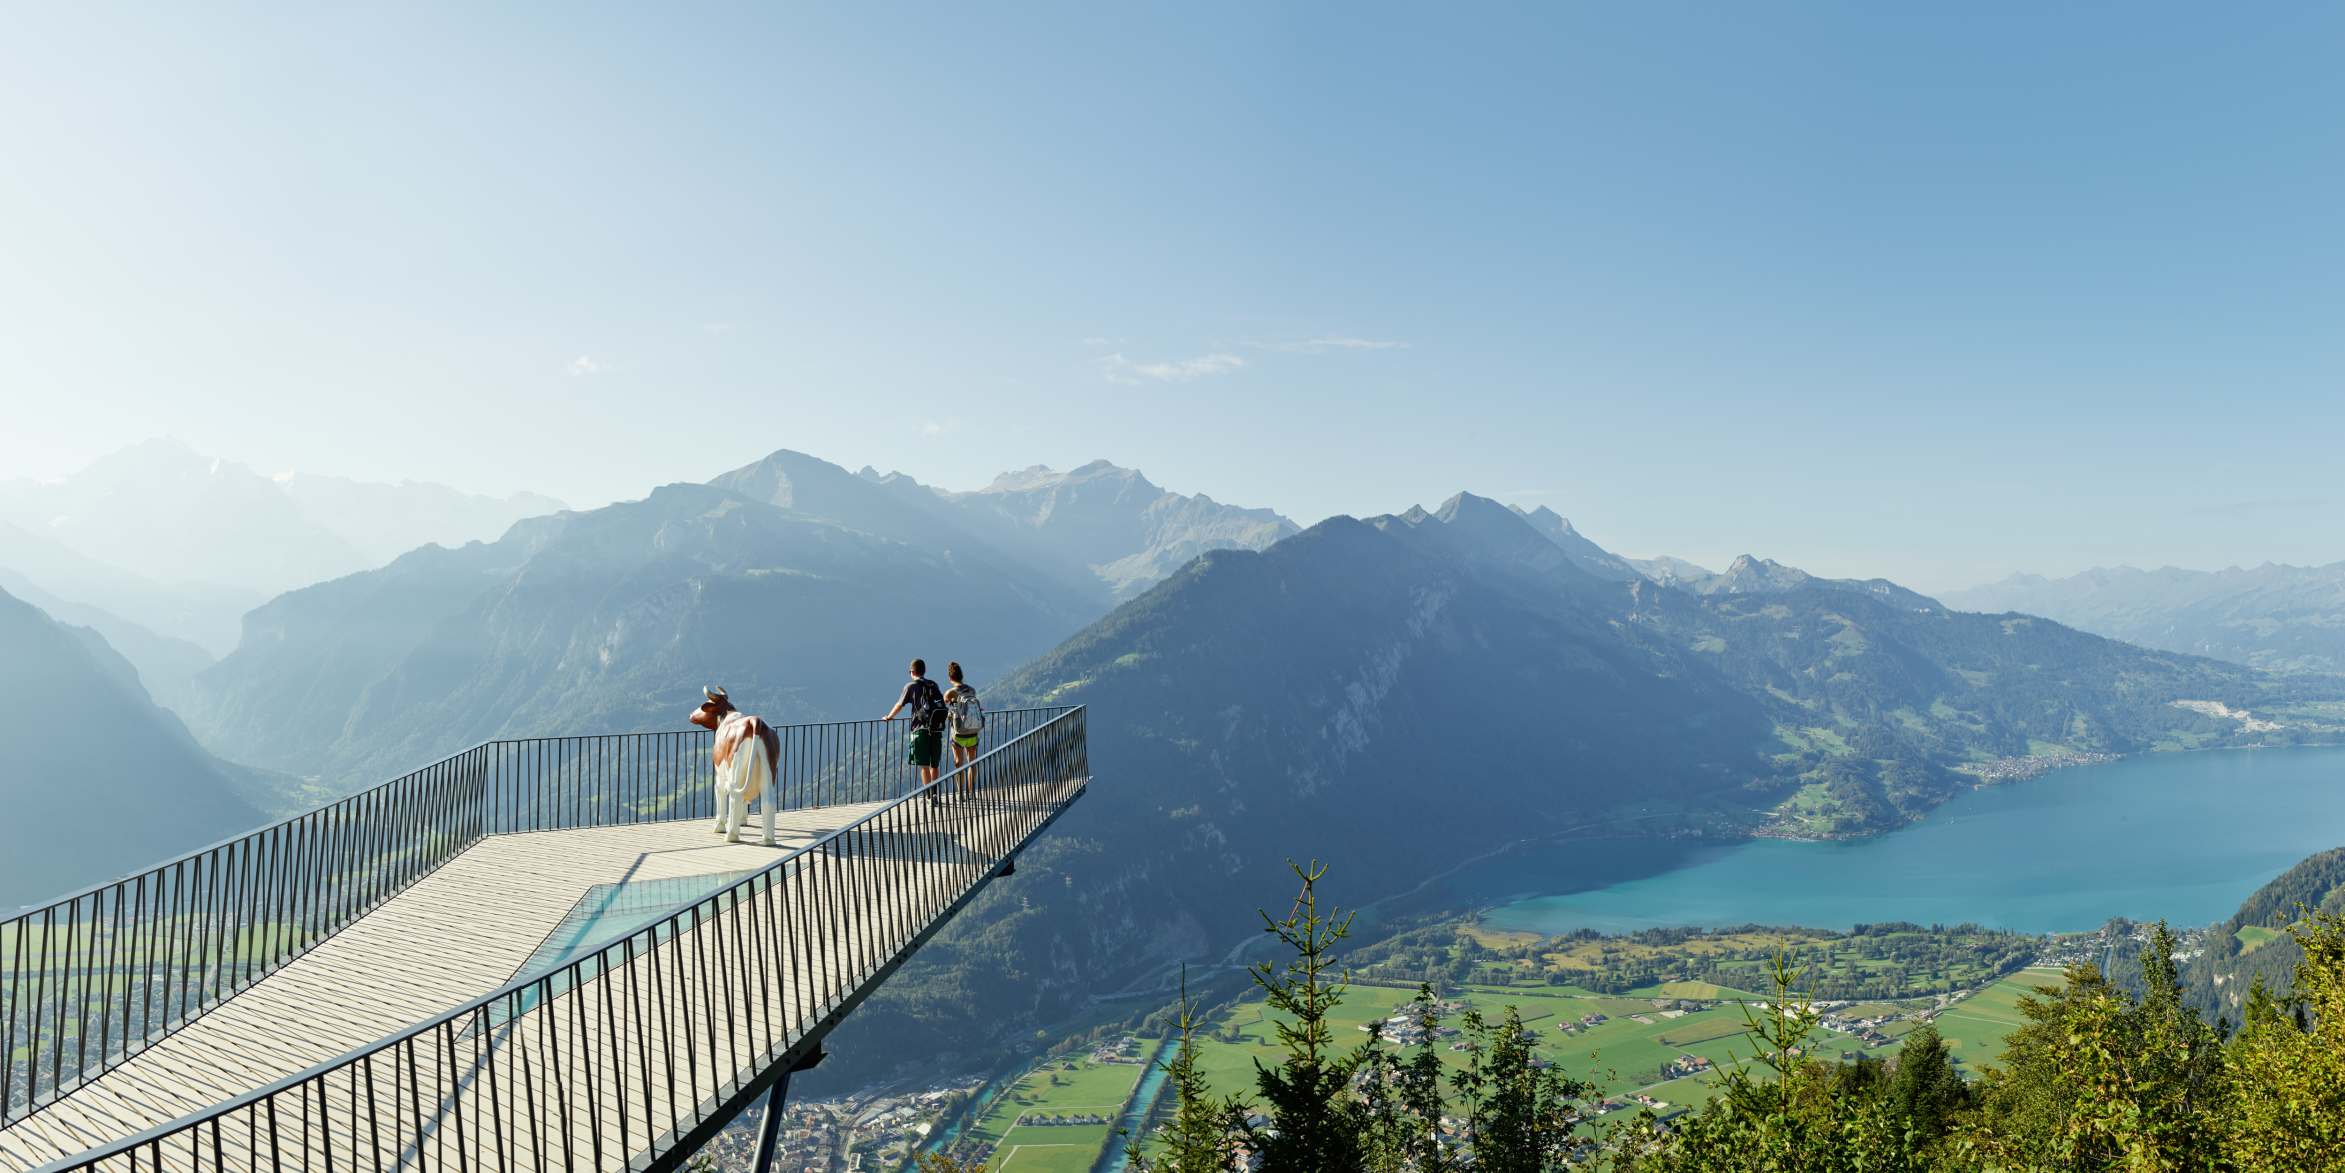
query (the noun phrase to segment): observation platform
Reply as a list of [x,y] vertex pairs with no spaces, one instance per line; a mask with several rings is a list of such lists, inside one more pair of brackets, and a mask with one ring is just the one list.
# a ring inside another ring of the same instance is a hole
[[0,923],[0,1170],[674,1169],[761,1093],[777,1106],[789,1073],[817,1059],[823,1036],[1086,789],[1089,779],[1082,709],[1010,710],[989,715],[986,753],[925,791],[902,762],[905,725],[866,722],[780,727],[775,845],[763,845],[757,816],[736,845],[715,835],[705,732],[492,742],[363,794]]

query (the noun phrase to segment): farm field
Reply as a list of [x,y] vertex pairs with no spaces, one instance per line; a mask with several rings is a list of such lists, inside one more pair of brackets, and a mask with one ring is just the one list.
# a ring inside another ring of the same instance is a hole
[[[967,1138],[992,1146],[986,1167],[1020,1173],[1085,1173],[1113,1138],[1116,1118],[1147,1068],[1144,1058],[1153,1047],[1146,1043],[1132,1053],[1144,1059],[1136,1062],[1102,1062],[1089,1056],[1049,1059],[1017,1080],[1006,1093],[996,1099],[987,1114],[967,1133]],[[1096,1123],[1045,1123],[1046,1118],[1097,1117]]]
[[2286,935],[2285,930],[2259,926],[2245,926],[2236,931],[2235,937],[2242,945],[2242,953],[2252,952],[2266,943]]
[[2063,973],[2057,968],[2031,967],[2003,979],[1991,987],[1955,1004],[1937,1018],[1937,1028],[1966,1074],[1976,1074],[1983,1065],[1991,1064],[2002,1049],[2004,1038],[2025,1021],[2018,1008],[2019,998],[2033,993],[2040,987],[2061,985]]

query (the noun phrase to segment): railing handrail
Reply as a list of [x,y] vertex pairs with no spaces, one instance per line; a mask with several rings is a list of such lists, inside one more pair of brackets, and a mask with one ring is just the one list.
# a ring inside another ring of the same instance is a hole
[[[282,828],[356,804],[435,769],[451,765],[472,754],[502,745],[534,744],[555,741],[664,736],[713,736],[708,730],[649,730],[489,739],[375,785],[183,853],[158,864],[108,880],[99,881],[38,904],[24,906],[15,913],[0,918],[0,932],[56,909],[66,907],[118,886],[156,875],[263,837]],[[893,724],[875,719],[796,723],[772,726],[777,730],[832,728],[863,724]],[[1070,706],[1038,705],[1015,709],[989,710],[988,717],[1069,710]]]
[[161,874],[306,820],[361,802],[437,768],[448,766],[466,756],[499,743],[495,740],[480,743],[385,781],[297,813],[188,851],[150,867],[91,884],[40,904],[25,906],[16,913],[0,919],[0,930],[45,912],[70,905],[117,886]]
[[923,797],[946,782],[1064,722],[1078,719],[1086,706],[1071,705],[996,711],[1035,713],[1056,711],[1045,721],[927,783],[810,842],[793,849],[718,890],[677,904],[657,922],[612,937],[590,952],[582,952],[557,968],[513,979],[494,990],[382,1038],[188,1114],[127,1137],[118,1138],[42,1167],[39,1171],[82,1168],[139,1149],[286,1092],[292,1088],[397,1048],[466,1016],[493,1010],[496,1004],[548,983],[561,972],[579,969],[629,941],[650,934],[655,948],[662,930],[677,934],[679,921],[705,906],[714,906],[816,852],[838,842],[873,821]]

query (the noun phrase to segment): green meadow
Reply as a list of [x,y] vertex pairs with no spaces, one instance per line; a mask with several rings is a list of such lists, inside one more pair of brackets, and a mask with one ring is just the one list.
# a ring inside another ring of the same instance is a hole
[[[1146,1069],[1146,1063],[1098,1063],[1085,1056],[1047,1060],[1019,1078],[968,1133],[967,1138],[994,1145],[987,1167],[1021,1173],[1084,1173],[1113,1138],[1114,1123]],[[1095,1124],[1046,1124],[1044,1118],[1095,1115],[1105,1122]],[[1144,1042],[1140,1054],[1153,1048]]]
[[1976,1074],[1983,1066],[1992,1065],[2002,1048],[2005,1037],[2025,1021],[2018,1008],[2019,999],[2046,987],[2058,987],[2063,981],[2061,969],[2047,967],[2031,967],[2007,977],[1988,988],[1958,1002],[1939,1016],[1935,1024],[1965,1073]]
[[2284,937],[2288,934],[2282,929],[2259,926],[2245,926],[2236,931],[2235,936],[2242,946],[2242,953],[2249,953],[2273,940]]

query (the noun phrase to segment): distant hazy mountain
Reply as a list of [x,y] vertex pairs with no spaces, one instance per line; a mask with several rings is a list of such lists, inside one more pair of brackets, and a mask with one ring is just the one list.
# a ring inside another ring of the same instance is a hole
[[[2261,707],[2292,694],[2246,668],[2131,647],[2041,621],[1958,614],[1887,584],[1834,582],[1748,559],[1711,594],[1588,573],[1584,559],[1617,574],[1603,554],[1555,540],[1560,531],[1490,501],[1464,494],[1432,510],[1325,522],[1260,552],[1218,551],[1195,561],[995,688],[1025,698],[1086,703],[1098,786],[1020,866],[1034,880],[989,894],[850,1026],[876,1041],[916,1033],[980,1055],[1100,992],[1163,976],[1172,962],[1219,957],[1247,936],[1231,914],[1281,890],[1284,858],[1328,860],[1350,901],[1385,897],[1514,840],[1543,835],[1730,835],[1751,831],[1781,805],[1786,826],[1821,833],[1897,826],[1971,783],[1955,765],[2058,747],[2116,750],[2257,740],[2239,724],[2172,706],[2180,698]],[[986,1021],[957,1019],[938,1006],[982,1005]]]
[[568,506],[553,497],[524,492],[500,498],[468,493],[435,483],[404,481],[394,485],[299,473],[277,482],[303,515],[355,547],[371,567],[419,546],[435,543],[453,547],[467,542],[494,540],[517,520],[561,511]]
[[703,682],[716,682],[777,723],[878,715],[894,701],[908,659],[962,660],[981,684],[1049,647],[1103,609],[1095,582],[1070,583],[974,536],[934,494],[908,495],[797,453],[783,452],[702,485],[668,485],[641,501],[527,520],[493,543],[415,550],[384,567],[291,592],[252,612],[240,648],[202,676],[189,719],[211,745],[236,759],[345,784],[379,780],[491,736],[677,728]]
[[175,441],[150,440],[109,455],[56,485],[16,482],[0,487],[0,505],[20,527],[40,532],[90,558],[164,583],[201,582],[266,594],[358,569],[367,560],[349,541],[306,516],[277,483],[242,466],[202,455]]
[[[43,597],[44,605],[53,600],[115,616],[165,638],[186,640],[217,656],[234,647],[244,610],[264,600],[260,592],[202,583],[163,583],[90,558],[43,534],[0,520],[0,569],[13,577],[2,580],[12,591],[22,587]],[[97,622],[87,614],[75,622]]]
[[756,464],[718,477],[710,483],[808,515],[909,541],[977,541],[1035,572],[1060,579],[1072,589],[1097,593],[1100,611],[1149,587],[1201,552],[1227,548],[1258,549],[1296,531],[1291,522],[1271,511],[1222,504],[1202,495],[1182,495],[1157,487],[1138,472],[1098,460],[1063,474],[1041,465],[1001,475],[987,487],[969,493],[940,490],[900,473],[881,474],[868,466],[852,474],[817,458],[784,450]]
[[134,667],[144,689],[158,703],[175,710],[188,699],[195,675],[217,661],[211,652],[192,642],[163,635],[104,609],[54,595],[0,563],[0,588],[37,607],[61,623],[93,629],[118,653]]
[[903,476],[853,472],[787,449],[700,485],[669,485],[640,502],[524,520],[495,542],[415,550],[378,569],[292,591],[251,612],[243,644],[202,677],[188,717],[208,743],[237,759],[348,785],[389,775],[492,735],[671,727],[699,684],[717,679],[775,721],[832,719],[884,712],[911,656],[960,661],[983,683],[1032,658],[1113,606],[1114,595],[1184,549],[1271,541],[1284,520],[1165,492],[1132,473],[1099,463],[1066,475],[1029,470],[974,494],[944,494]]
[[1003,474],[982,490],[945,495],[962,513],[990,520],[1002,528],[995,531],[1012,548],[1064,562],[1097,577],[1119,602],[1140,593],[1200,554],[1221,548],[1260,549],[1297,531],[1292,522],[1272,511],[1221,504],[1203,495],[1183,495],[1157,487],[1138,472],[1096,460],[1066,473],[1039,466]]
[[2146,571],[2128,567],[2098,568],[2058,580],[2025,574],[1943,596],[1949,604],[1971,610],[2035,614],[2146,646],[2217,657],[2275,671],[2345,673],[2345,561],[2312,568],[2272,564],[2210,572],[2170,568]]
[[952,493],[923,486],[902,474],[880,474],[864,468],[860,478],[890,488],[906,500],[943,502],[959,527],[984,536],[1003,550],[1069,579],[1087,579],[1101,588],[1103,604],[1127,601],[1209,549],[1260,549],[1294,532],[1294,524],[1270,509],[1251,509],[1157,487],[1138,472],[1095,459],[1070,473],[1038,465],[1004,474],[974,493]]
[[0,592],[0,774],[0,909],[34,902],[132,871],[256,825],[261,815],[238,794],[250,781],[240,771],[207,755],[172,715],[156,707],[141,688],[135,671],[94,631],[59,623],[34,606]]
[[1707,580],[1716,577],[1716,573],[1691,562],[1670,556],[1663,555],[1645,559],[1628,559],[1629,564],[1640,574],[1664,586],[1694,587]]
[[1677,585],[1706,596],[1777,593],[1811,586],[1820,590],[1861,594],[1897,608],[1924,613],[1945,610],[1939,602],[1884,579],[1851,580],[1817,578],[1799,569],[1745,554],[1737,558],[1724,572],[1699,578],[1687,576],[1667,585]]
[[1575,566],[1595,577],[1613,581],[1630,582],[1644,575],[1644,571],[1631,562],[1602,548],[1576,531],[1569,520],[1542,506],[1534,510],[1524,511],[1519,506],[1512,508],[1538,532],[1547,537],[1567,554]]
[[[109,455],[61,482],[0,481],[0,519],[122,577],[146,581],[165,595],[234,600],[235,613],[277,592],[367,568],[426,541],[454,544],[497,536],[515,520],[559,508],[559,502],[526,494],[495,501],[428,484],[370,485],[329,477],[294,476],[282,482],[170,440],[150,440]],[[90,594],[33,566],[0,561],[60,597],[115,612],[161,632],[225,652],[236,632],[201,605],[182,607],[195,614],[184,624],[157,619],[169,607],[159,602],[132,607]]]

